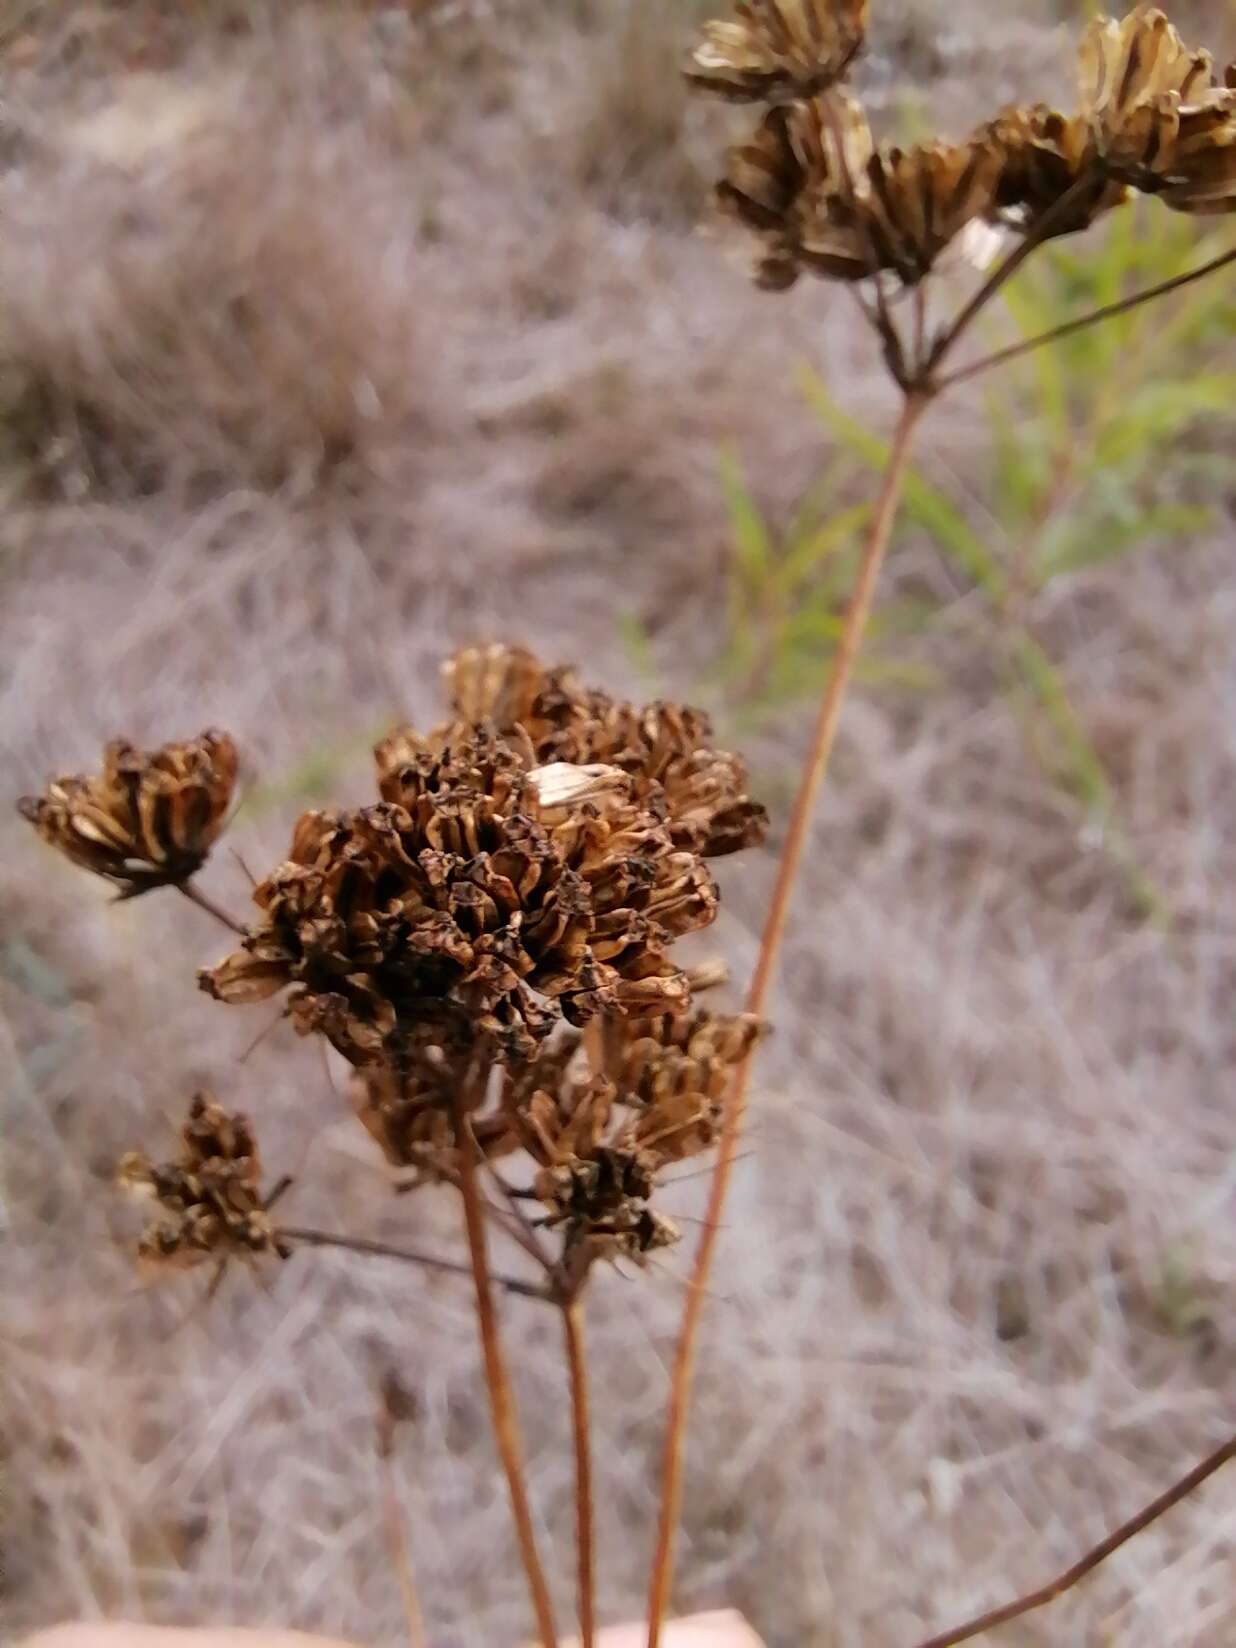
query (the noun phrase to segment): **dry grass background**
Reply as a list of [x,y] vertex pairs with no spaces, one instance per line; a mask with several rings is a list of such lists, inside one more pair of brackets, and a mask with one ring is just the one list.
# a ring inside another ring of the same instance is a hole
[[[233,839],[255,869],[274,861],[300,806],[367,791],[366,742],[398,712],[430,713],[445,644],[497,632],[584,660],[592,677],[634,689],[616,616],[641,613],[671,690],[712,650],[727,539],[715,458],[730,441],[774,513],[814,471],[819,439],[792,386],[796,364],[814,359],[850,410],[878,424],[889,404],[872,354],[823,288],[770,304],[693,231],[718,124],[682,101],[672,73],[682,18],[654,0],[419,8],[6,4],[0,11],[0,729],[8,794],[91,758],[106,735],[155,740],[219,722],[243,739],[255,778]],[[927,696],[864,692],[853,703],[803,888],[703,1349],[676,1604],[742,1606],[772,1643],[894,1648],[1061,1565],[1231,1428],[1236,918],[1236,575],[1227,531],[1054,585],[1037,618],[1114,775],[1127,831],[1179,918],[1170,936],[1130,920],[1124,889],[1068,799],[1049,787],[964,621],[933,641],[947,685]],[[377,1379],[394,1367],[418,1404],[399,1457],[416,1563],[436,1646],[517,1642],[528,1622],[486,1423],[467,1288],[346,1255],[300,1254],[265,1293],[236,1273],[208,1310],[196,1285],[138,1292],[108,1177],[121,1148],[166,1142],[187,1091],[204,1081],[258,1118],[271,1171],[296,1171],[295,1221],[451,1242],[448,1205],[394,1199],[318,1051],[279,1026],[239,1065],[263,1018],[223,1013],[192,988],[192,968],[224,948],[204,916],[166,894],[123,908],[50,859],[9,815],[1,825],[0,1029],[8,1234],[0,1280],[5,1632],[71,1615],[285,1622],[385,1644],[401,1639],[397,1584],[384,1555],[371,1444]],[[681,1254],[643,1279],[600,1278],[592,1298],[605,1618],[638,1612],[653,1525],[665,1362],[681,1298]],[[1222,1480],[1009,1644],[1227,1645],[1236,1639],[1236,1483]],[[1048,6],[938,8],[915,0],[868,74],[890,107],[965,109],[1062,76],[1063,47]],[[508,1308],[538,1514],[569,1607],[570,1462],[555,1322],[516,1302]],[[925,466],[965,485],[984,443],[982,403],[959,401],[937,419]],[[729,876],[719,944],[746,976],[772,857]],[[802,728],[790,713],[753,744],[753,762],[781,817]],[[206,881],[239,910],[244,874],[224,853]],[[901,564],[939,587],[946,574],[910,532]],[[693,1179],[668,1204],[689,1218],[702,1190]]]

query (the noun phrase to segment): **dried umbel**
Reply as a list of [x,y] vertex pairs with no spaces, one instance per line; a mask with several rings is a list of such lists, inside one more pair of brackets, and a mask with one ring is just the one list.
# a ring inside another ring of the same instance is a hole
[[678,1240],[677,1228],[649,1205],[660,1173],[707,1150],[717,1138],[729,1083],[761,1032],[752,1017],[699,1013],[686,1020],[663,1017],[644,1027],[610,1018],[586,1060],[576,1044],[557,1049],[510,1080],[503,1101],[512,1135],[538,1165],[531,1192],[547,1206],[546,1224],[562,1230],[564,1267],[580,1258],[636,1258]]
[[237,776],[237,752],[231,738],[211,729],[188,742],[173,743],[147,754],[120,740],[107,745],[101,774],[55,778],[41,796],[21,798],[18,808],[45,840],[78,865],[110,881],[126,898],[163,886],[184,884],[200,869],[225,823]]
[[353,1073],[349,1090],[355,1112],[392,1167],[417,1170],[414,1183],[455,1178],[457,1171],[458,1117],[465,1114],[475,1147],[490,1161],[517,1148],[506,1115],[482,1115],[488,1089],[467,1053],[452,1054],[438,1045],[410,1052],[398,1068],[388,1064],[368,1066]]
[[1236,209],[1236,91],[1217,79],[1209,52],[1188,48],[1162,11],[1141,6],[1122,21],[1097,19],[1082,46],[1081,69],[1084,108],[1096,149],[1108,171],[1143,191],[1160,195],[1169,206],[1189,212],[1218,212]]
[[1122,204],[1130,193],[1126,184],[1113,180],[1097,159],[1091,128],[1084,116],[1069,117],[1045,105],[1005,110],[985,130],[985,136],[1001,156],[992,216],[1002,224],[1023,231],[1033,228],[1047,239],[1084,230],[1102,214]]
[[[775,103],[753,134],[730,150],[716,197],[757,238],[754,278],[768,290],[785,290],[805,271],[853,284],[884,275],[913,288],[937,266],[946,251],[989,224],[1045,239],[1082,230],[1137,190],[1158,195],[1174,209],[1202,214],[1236,209],[1236,89],[1216,79],[1209,54],[1187,48],[1162,12],[1142,5],[1122,21],[1096,19],[1081,49],[1082,107],[1072,116],[1041,105],[1006,110],[961,142],[935,141],[904,149],[874,144],[863,109],[839,86],[850,61],[844,49],[824,53],[830,71],[818,77],[772,73],[768,15],[740,8],[737,20],[711,24],[685,73],[694,84]],[[795,19],[815,18],[813,41],[862,39],[866,9],[836,4],[811,7]],[[765,77],[742,71],[745,49],[769,68]],[[800,35],[782,19],[782,8],[769,8],[784,41]],[[701,55],[716,68],[702,72]]]
[[291,984],[289,1011],[299,1031],[321,1031],[351,1063],[400,1066],[409,1050],[432,1044],[454,1050],[483,1036],[505,1061],[528,1058],[561,1016],[580,1024],[602,1010],[641,1016],[686,1008],[688,979],[668,954],[672,940],[712,922],[718,902],[714,882],[698,855],[677,846],[663,814],[640,797],[638,783],[616,772],[604,784],[594,771],[574,795],[552,774],[542,802],[539,773],[519,747],[480,729],[385,772],[383,789],[404,799],[342,814],[306,813],[297,827],[288,859],[253,892],[262,914],[237,952],[200,976],[204,989],[227,1003],[260,1001]]
[[739,0],[732,19],[707,23],[683,70],[688,80],[701,89],[735,101],[770,101],[808,97],[839,82],[861,49],[866,31],[869,0]]
[[209,1260],[222,1261],[235,1255],[287,1257],[287,1251],[278,1238],[260,1194],[261,1170],[257,1147],[249,1122],[243,1115],[227,1113],[203,1092],[193,1097],[183,1130],[180,1158],[166,1165],[153,1165],[141,1153],[128,1154],[119,1165],[118,1179],[131,1192],[154,1205],[156,1215],[139,1240],[139,1261],[154,1270],[191,1268]]
[[[936,143],[905,149],[895,147],[874,152],[859,175],[809,184],[799,205],[798,257],[806,268],[825,277],[854,282],[890,270],[907,288],[918,284],[971,223],[991,215],[1001,163],[997,150],[983,140],[957,144]],[[856,127],[859,117],[852,113],[846,118]]]
[[[703,711],[662,699],[641,707],[582,686],[573,670],[563,667],[548,669],[526,649],[494,646],[461,650],[444,666],[453,713],[465,722],[490,721],[505,738],[526,743],[543,766],[602,766],[618,770],[632,782],[632,794],[653,813],[663,818],[675,847],[707,858],[726,855],[760,843],[767,828],[766,812],[747,793],[747,773],[739,757],[714,747],[712,726]],[[392,774],[390,748],[380,745],[377,756],[384,795]]]

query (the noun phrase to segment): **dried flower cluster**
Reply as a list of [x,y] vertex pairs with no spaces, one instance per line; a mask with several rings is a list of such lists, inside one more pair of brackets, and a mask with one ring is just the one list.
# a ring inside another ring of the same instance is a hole
[[210,1259],[223,1260],[234,1255],[285,1255],[260,1195],[261,1169],[255,1138],[246,1117],[226,1113],[204,1092],[194,1096],[182,1133],[182,1148],[177,1162],[156,1166],[136,1152],[122,1159],[117,1177],[128,1190],[155,1205],[156,1216],[139,1241],[139,1259],[151,1268],[192,1268]]
[[[674,1234],[647,1206],[655,1175],[712,1142],[729,1074],[755,1043],[756,1021],[691,1012],[693,987],[715,982],[707,968],[689,972],[672,953],[675,941],[714,920],[719,892],[705,861],[760,842],[767,822],[737,757],[714,746],[707,717],[684,704],[619,702],[515,647],[465,649],[445,665],[451,719],[425,734],[401,727],[376,748],[378,801],[350,812],[306,812],[296,824],[287,857],[252,892],[259,913],[236,951],[198,976],[205,991],[226,1004],[262,1002],[286,990],[286,1013],[301,1034],[322,1034],[353,1067],[353,1108],[390,1163],[422,1180],[459,1181],[462,1146],[492,1160],[525,1151],[537,1174],[523,1194],[545,1203],[544,1223],[563,1229],[564,1256],[642,1255]],[[146,756],[121,743],[109,745],[100,777],[58,779],[41,799],[20,803],[47,841],[129,893],[188,881],[223,825],[238,765],[232,740],[212,732]],[[158,1202],[161,1217],[142,1241],[144,1258],[187,1266],[211,1255],[280,1250],[260,1195],[257,1152],[247,1123],[198,1096],[185,1129],[182,1160],[165,1168],[129,1156],[122,1177]]]
[[121,740],[106,746],[102,773],[90,776],[63,776],[52,781],[42,796],[21,798],[18,808],[47,842],[82,867],[112,882],[126,898],[162,886],[183,884],[199,870],[225,823],[237,776],[237,751],[228,735],[210,729],[191,741],[171,744],[148,754]]
[[973,225],[1001,226],[1045,238],[1082,229],[1134,189],[1158,195],[1171,207],[1192,213],[1236,210],[1236,93],[1205,51],[1190,51],[1161,11],[1141,5],[1121,22],[1097,18],[1080,51],[1080,108],[1071,116],[1042,105],[1007,109],[959,143],[932,142],[904,149],[876,146],[862,108],[839,87],[864,40],[867,7],[840,0],[764,0],[739,6],[733,21],[709,23],[684,69],[691,84],[728,98],[763,99],[774,104],[750,138],[731,149],[718,202],[758,237],[755,277],[766,289],[785,289],[804,271],[852,283],[887,271],[907,287],[918,284]]
[[382,802],[347,814],[307,813],[297,825],[288,859],[254,891],[262,914],[239,951],[202,975],[203,987],[225,1003],[258,1002],[291,985],[289,1011],[299,1031],[321,1031],[353,1065],[387,1065],[406,1080],[436,1080],[426,1049],[453,1060],[482,1034],[506,1063],[530,1058],[561,1019],[580,1025],[601,1012],[639,1017],[686,1010],[690,985],[668,951],[674,940],[711,923],[718,892],[702,858],[758,840],[764,815],[747,796],[740,762],[707,746],[707,721],[695,712],[665,703],[638,710],[580,688],[568,671],[547,671],[523,651],[461,653],[448,667],[457,718],[425,736],[402,728],[376,750]]

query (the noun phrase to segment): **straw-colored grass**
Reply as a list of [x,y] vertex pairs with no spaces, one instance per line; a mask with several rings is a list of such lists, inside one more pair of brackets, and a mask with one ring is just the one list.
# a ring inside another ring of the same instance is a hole
[[[245,744],[256,778],[230,840],[261,874],[304,804],[368,793],[367,745],[387,720],[429,711],[446,642],[510,632],[621,684],[620,612],[640,613],[670,689],[711,653],[726,538],[716,452],[732,442],[773,510],[817,471],[819,432],[795,396],[793,368],[809,357],[858,417],[888,419],[880,369],[839,304],[800,292],[772,306],[689,231],[680,175],[618,162],[602,177],[566,66],[604,48],[590,17],[554,7],[533,32],[462,17],[320,6],[282,35],[171,39],[157,68],[129,66],[109,10],[111,56],[85,68],[55,28],[26,45],[0,111],[0,493],[0,739],[14,796],[119,732],[151,741],[221,723]],[[741,1606],[771,1642],[890,1648],[1049,1575],[1220,1439],[1232,1414],[1232,1109],[1236,848],[1236,575],[1223,535],[1054,584],[1040,623],[1118,788],[1123,826],[1178,919],[1170,935],[1130,919],[1126,888],[1070,799],[1049,785],[960,610],[934,642],[943,685],[912,697],[862,688],[851,702],[797,909],[704,1336],[675,1607]],[[5,1631],[90,1615],[281,1622],[386,1644],[403,1630],[372,1441],[379,1383],[392,1366],[417,1403],[398,1453],[407,1523],[431,1640],[491,1646],[524,1638],[529,1621],[485,1412],[468,1287],[346,1255],[300,1253],[266,1293],[238,1270],[207,1309],[199,1283],[139,1292],[123,1249],[132,1229],[106,1182],[119,1151],[159,1140],[199,1083],[259,1118],[270,1170],[297,1173],[296,1223],[453,1244],[450,1203],[392,1197],[318,1050],[279,1025],[239,1064],[263,1016],[224,1013],[192,988],[192,969],[227,948],[205,917],[170,893],[119,908],[52,859],[12,815],[0,818],[0,1053],[7,1245],[0,1281]],[[639,1610],[653,1530],[661,1418],[683,1258],[639,1278],[599,1277],[590,1304],[602,1619]],[[1220,1648],[1232,1639],[1236,1487],[1221,1478],[1055,1612],[1025,1625],[1020,1643]],[[554,1315],[518,1299],[504,1305],[538,1514],[566,1617],[573,1508],[566,1393]],[[983,402],[963,396],[936,416],[923,462],[964,489],[982,476]],[[771,856],[729,880],[718,942],[746,978],[771,874]],[[747,752],[781,820],[801,733],[790,714]],[[239,912],[246,877],[223,851],[206,884]],[[908,538],[903,577],[946,581],[933,550]],[[692,1177],[665,1204],[688,1223],[705,1183]],[[1053,60],[1029,5],[1008,27]],[[607,147],[648,152],[614,119]]]

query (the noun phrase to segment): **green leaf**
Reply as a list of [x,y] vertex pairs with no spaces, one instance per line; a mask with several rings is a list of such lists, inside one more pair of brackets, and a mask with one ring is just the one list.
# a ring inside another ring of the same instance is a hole
[[746,485],[740,464],[732,454],[722,453],[720,466],[722,490],[728,512],[736,559],[752,591],[763,590],[768,577],[772,555],[771,539],[761,514]]
[[871,516],[871,504],[863,503],[841,511],[793,544],[777,566],[772,580],[774,588],[779,595],[789,595],[826,559],[853,543]]
[[1106,519],[1098,522],[1074,521],[1066,523],[1066,530],[1042,561],[1040,576],[1043,583],[1055,576],[1095,566],[1131,552],[1153,538],[1195,538],[1209,527],[1213,520],[1213,509],[1203,506],[1165,504],[1149,507],[1124,520]]

